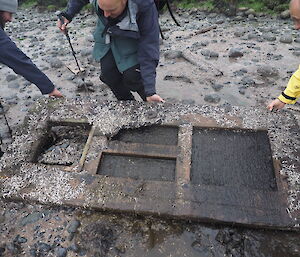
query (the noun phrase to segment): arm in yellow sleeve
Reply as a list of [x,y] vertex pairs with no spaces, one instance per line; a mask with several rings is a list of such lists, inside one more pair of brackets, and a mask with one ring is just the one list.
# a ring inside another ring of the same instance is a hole
[[295,104],[297,100],[300,96],[300,66],[299,69],[294,73],[290,79],[286,88],[278,98],[278,99],[284,103],[289,104]]

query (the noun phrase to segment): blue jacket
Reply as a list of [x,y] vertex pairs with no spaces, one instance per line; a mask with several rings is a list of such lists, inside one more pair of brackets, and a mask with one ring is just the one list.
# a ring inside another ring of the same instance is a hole
[[[137,8],[135,16],[136,16],[136,22],[138,30],[135,36],[132,31],[119,29],[119,31],[114,31],[121,41],[127,38],[131,40],[133,36],[137,42],[137,49],[136,58],[140,66],[142,80],[146,95],[146,96],[150,96],[156,93],[155,87],[156,73],[156,69],[159,59],[159,30],[157,9],[153,0],[127,0],[133,2]],[[82,7],[90,2],[89,0],[69,0],[67,10],[62,14],[70,21],[80,11]],[[118,66],[120,72],[124,72],[124,63]],[[97,11],[99,17],[98,26],[100,21],[103,24],[104,16],[102,20]],[[103,43],[103,47],[108,48]],[[103,54],[97,56],[101,58]],[[115,58],[119,58],[115,54]]]
[[25,55],[15,44],[7,35],[1,27],[0,30],[0,63],[2,63],[14,70],[14,72],[22,76],[29,81],[37,86],[40,90],[42,94],[48,94],[52,92],[55,88],[53,84],[45,74],[34,65],[30,58]]

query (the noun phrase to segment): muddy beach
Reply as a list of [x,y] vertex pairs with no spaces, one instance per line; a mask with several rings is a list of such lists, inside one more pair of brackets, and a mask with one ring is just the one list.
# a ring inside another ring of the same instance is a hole
[[[263,109],[268,101],[280,94],[292,73],[299,66],[300,45],[297,31],[293,30],[291,21],[268,17],[248,17],[239,16],[228,18],[224,16],[193,11],[186,13],[180,11],[179,20],[183,27],[176,27],[167,14],[161,17],[161,24],[165,39],[161,45],[161,58],[157,73],[157,88],[159,93],[167,102],[194,105],[205,104],[230,108],[234,106],[243,106]],[[1,201],[0,206],[0,256],[165,256],[300,256],[299,233],[293,232],[255,230],[233,227],[163,219],[152,217],[130,216],[107,213],[102,213],[81,209],[50,206],[29,203]],[[81,79],[71,72],[76,66],[66,39],[55,27],[56,17],[54,13],[38,13],[34,10],[21,10],[15,18],[15,22],[9,25],[6,30],[18,45],[55,83],[67,98],[96,98],[100,100],[115,100],[109,89],[99,81],[99,64],[93,61],[91,55],[93,42],[92,33],[96,19],[88,13],[83,13],[74,20],[70,27],[70,34],[81,65],[85,70],[85,80],[89,82],[93,90],[87,95],[81,86]],[[8,120],[13,129],[22,122],[29,109],[41,95],[34,85],[17,76],[5,66],[0,68],[0,93],[7,112]],[[6,144],[10,143],[9,133],[1,116],[0,130]],[[295,115],[299,123],[299,114],[300,106],[297,104],[286,108]],[[294,203],[295,209],[299,208],[299,203]],[[208,28],[214,28],[207,32],[201,33]]]

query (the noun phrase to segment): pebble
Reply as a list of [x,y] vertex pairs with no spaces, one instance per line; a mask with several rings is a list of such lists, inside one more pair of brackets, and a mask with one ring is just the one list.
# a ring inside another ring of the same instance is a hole
[[215,94],[209,94],[211,95],[206,95],[204,98],[205,101],[211,103],[219,103],[221,99],[219,95]]
[[278,70],[275,68],[269,65],[264,65],[257,68],[257,73],[263,77],[271,77],[278,76],[279,74]]
[[279,41],[282,43],[284,43],[289,44],[293,42],[293,37],[290,35],[283,35],[280,39]]
[[71,222],[68,227],[67,230],[69,233],[75,233],[81,224],[79,220],[75,220],[71,221]]
[[237,48],[231,48],[229,51],[229,57],[232,58],[242,57],[244,55],[241,49]]
[[13,74],[10,74],[6,76],[6,81],[8,81],[9,82],[17,79],[17,76]]

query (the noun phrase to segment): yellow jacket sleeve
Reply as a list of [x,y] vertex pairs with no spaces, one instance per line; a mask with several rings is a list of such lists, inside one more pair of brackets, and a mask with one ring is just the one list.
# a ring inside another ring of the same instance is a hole
[[294,73],[290,79],[286,88],[278,98],[281,101],[287,104],[295,104],[297,100],[300,96],[300,67],[299,65],[299,69]]

